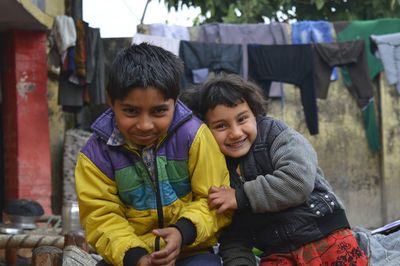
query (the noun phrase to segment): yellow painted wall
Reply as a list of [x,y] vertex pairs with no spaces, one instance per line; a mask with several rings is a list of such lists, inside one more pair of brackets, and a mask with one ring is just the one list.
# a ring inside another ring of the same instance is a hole
[[[52,209],[54,214],[60,214],[62,206],[62,185],[63,175],[62,170],[63,148],[65,129],[65,116],[61,108],[58,104],[58,76],[50,72],[48,74],[48,99],[49,117],[50,139],[52,167]],[[46,13],[53,18],[56,16],[65,14],[65,9],[64,0],[46,0],[45,5]]]
[[380,81],[380,98],[382,114],[381,118],[382,128],[382,142],[383,146],[382,159],[382,198],[384,203],[384,218],[389,221],[400,219],[400,206],[399,202],[400,190],[400,96],[397,92],[394,86],[389,86],[383,74],[383,77]]
[[65,0],[45,0],[45,10],[47,14],[54,17],[54,16],[63,15],[65,14]]

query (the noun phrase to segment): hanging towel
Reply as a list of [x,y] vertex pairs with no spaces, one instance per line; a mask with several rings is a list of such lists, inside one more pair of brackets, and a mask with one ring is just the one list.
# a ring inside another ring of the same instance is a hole
[[180,40],[177,39],[164,37],[156,36],[141,34],[135,34],[132,40],[132,44],[139,44],[143,42],[145,42],[153,45],[158,46],[178,56],[179,54],[179,50]]
[[392,33],[394,34],[378,35],[371,35],[371,40],[376,44],[377,48],[374,53],[377,57],[381,59],[384,69],[387,80],[390,85],[396,85],[397,91],[400,95],[400,33]]
[[304,110],[305,118],[308,129],[311,135],[318,134],[318,114],[315,94],[315,90],[313,76],[313,69],[312,50],[311,45],[306,44],[302,45],[248,45],[249,67],[249,77],[256,81],[263,89],[265,94],[268,95],[270,85],[272,81],[280,81],[293,84],[300,88],[302,105]]

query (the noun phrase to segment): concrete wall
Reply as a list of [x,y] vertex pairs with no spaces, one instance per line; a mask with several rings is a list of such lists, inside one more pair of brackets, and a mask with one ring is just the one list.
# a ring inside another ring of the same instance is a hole
[[285,98],[284,102],[277,100],[270,101],[269,110],[269,115],[282,119],[288,124],[303,134],[313,145],[318,154],[319,162],[325,174],[326,178],[347,207],[347,214],[352,226],[361,226],[371,228],[379,226],[395,219],[400,219],[400,206],[397,201],[400,190],[400,138],[398,138],[400,129],[400,112],[399,97],[394,87],[386,84],[385,79],[381,78],[375,85],[375,100],[378,119],[382,122],[381,133],[383,147],[380,153],[372,153],[368,146],[361,111],[352,97],[340,79],[331,83],[327,100],[318,100],[320,134],[312,136],[309,134],[305,124],[304,116],[300,100],[300,90],[291,85],[284,85]]

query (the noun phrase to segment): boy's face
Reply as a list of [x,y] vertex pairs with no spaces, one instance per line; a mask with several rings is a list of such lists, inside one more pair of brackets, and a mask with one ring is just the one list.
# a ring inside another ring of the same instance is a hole
[[131,143],[138,145],[147,146],[157,142],[157,140],[167,132],[173,118],[175,107],[175,101],[172,99],[165,99],[164,95],[157,89],[152,87],[144,88],[135,88],[122,100],[115,100],[111,107],[115,114],[117,125],[125,140]]
[[206,114],[207,123],[219,146],[222,153],[233,158],[238,158],[248,153],[257,135],[257,129],[256,118],[246,102],[242,103],[238,103],[235,107],[228,107],[224,105],[217,105],[214,109],[210,109]]

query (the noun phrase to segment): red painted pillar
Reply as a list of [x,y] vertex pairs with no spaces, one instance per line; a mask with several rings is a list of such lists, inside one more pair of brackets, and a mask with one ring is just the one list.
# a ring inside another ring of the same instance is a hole
[[4,60],[3,65],[5,70],[3,84],[3,117],[4,139],[5,201],[21,198],[36,200],[43,206],[47,214],[51,214],[51,174],[50,143],[48,117],[47,86],[47,66],[46,43],[46,33],[42,32],[19,30],[13,30],[4,35]]

